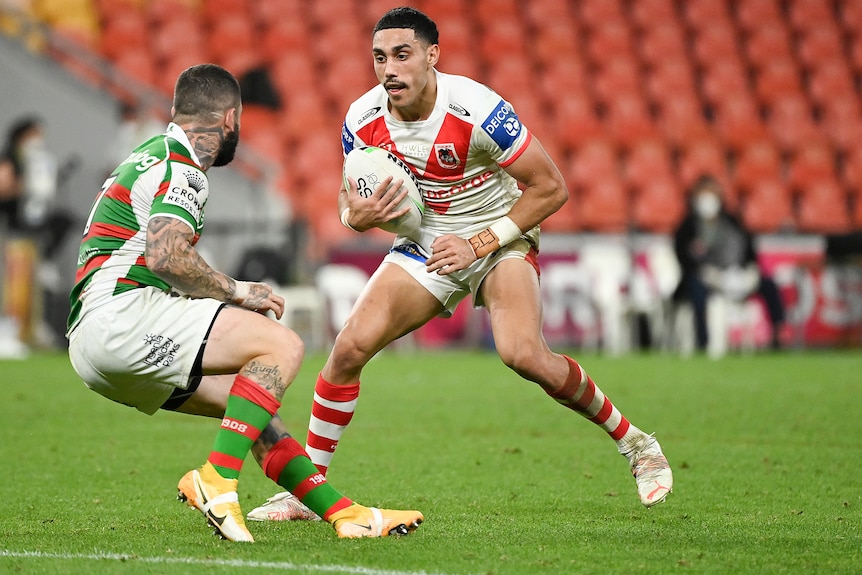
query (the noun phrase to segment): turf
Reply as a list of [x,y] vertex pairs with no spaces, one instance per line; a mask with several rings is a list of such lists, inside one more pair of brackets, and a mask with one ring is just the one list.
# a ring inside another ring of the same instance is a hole
[[[358,411],[328,474],[333,485],[362,504],[422,509],[428,519],[413,536],[397,539],[343,541],[324,523],[251,524],[256,545],[233,544],[214,538],[200,515],[174,501],[177,478],[205,459],[216,431],[215,421],[165,413],[150,418],[97,396],[80,383],[63,355],[39,355],[25,361],[0,361],[0,503],[0,573],[154,574],[159,573],[353,573],[366,575],[471,574],[862,573],[862,477],[862,358],[856,350],[730,357],[719,362],[657,355],[611,359],[593,356],[580,358],[597,382],[635,425],[656,432],[675,471],[675,491],[664,504],[648,510],[639,505],[627,466],[605,434],[508,371],[492,353],[437,352],[420,355],[385,352],[367,367]],[[287,396],[281,414],[298,436],[304,438],[313,379],[325,358],[312,356]],[[246,511],[275,492],[249,457],[241,482],[240,499]]]

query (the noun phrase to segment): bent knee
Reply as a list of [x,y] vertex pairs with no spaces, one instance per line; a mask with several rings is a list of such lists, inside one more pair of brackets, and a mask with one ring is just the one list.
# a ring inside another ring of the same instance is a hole
[[541,374],[541,365],[545,358],[545,354],[541,352],[542,347],[531,345],[513,345],[502,348],[498,347],[498,354],[505,365],[520,375],[520,376],[532,381],[537,381]]

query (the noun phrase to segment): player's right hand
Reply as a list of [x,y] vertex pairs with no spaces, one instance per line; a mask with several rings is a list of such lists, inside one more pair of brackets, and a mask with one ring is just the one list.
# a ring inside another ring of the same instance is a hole
[[[284,298],[273,292],[272,288],[268,284],[260,282],[237,282],[238,286],[237,292],[240,297],[234,298],[233,303],[242,307],[265,315],[269,311],[273,311],[278,320],[282,317],[284,310]],[[239,285],[244,286],[240,295]]]
[[402,179],[395,180],[391,177],[387,177],[376,186],[372,194],[364,196],[359,193],[357,182],[352,178],[348,178],[349,190],[346,190],[347,206],[350,210],[350,226],[360,232],[395,219],[409,212],[410,208],[395,209],[407,195],[407,190]]

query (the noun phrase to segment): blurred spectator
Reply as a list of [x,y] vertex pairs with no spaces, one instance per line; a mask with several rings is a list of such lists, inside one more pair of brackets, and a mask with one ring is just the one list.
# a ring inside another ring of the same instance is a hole
[[22,142],[26,141],[32,129],[32,119],[26,118],[16,122],[9,130],[0,157],[0,230],[7,230],[12,233],[19,231],[22,227],[21,215],[24,184],[24,169],[22,149]]
[[708,341],[707,300],[711,294],[719,294],[731,300],[742,301],[758,293],[765,303],[772,329],[772,347],[780,347],[779,330],[785,319],[785,311],[776,283],[762,273],[757,261],[751,234],[738,219],[725,208],[721,183],[711,176],[701,176],[690,189],[688,212],[674,233],[674,247],[682,273],[680,282],[674,294],[674,300],[688,302],[692,305],[698,350],[705,350]]

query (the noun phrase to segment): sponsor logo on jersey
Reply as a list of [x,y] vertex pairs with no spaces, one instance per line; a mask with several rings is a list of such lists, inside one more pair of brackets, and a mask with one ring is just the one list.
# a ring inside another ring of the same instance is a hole
[[379,107],[374,107],[366,111],[357,121],[357,126],[362,124],[369,119],[379,113],[382,108],[378,106]]
[[129,163],[138,164],[135,169],[142,172],[146,170],[160,161],[159,157],[151,155],[148,151],[142,152],[133,152],[121,163],[124,164]]
[[522,131],[522,125],[512,107],[508,102],[501,100],[495,109],[483,122],[482,127],[485,131],[497,144],[503,150],[508,150],[513,144]]
[[172,185],[163,196],[162,203],[178,206],[190,214],[196,222],[202,222],[202,217],[203,206],[200,201],[198,192],[186,187],[179,185]]
[[166,367],[172,364],[180,347],[180,343],[175,343],[173,339],[159,334],[148,334],[144,336],[145,344],[151,346],[148,354],[143,360],[147,365]]
[[448,106],[450,110],[454,111],[457,114],[462,116],[469,117],[470,113],[462,106],[454,102],[450,102]]
[[354,136],[347,127],[345,122],[342,126],[342,142],[343,150],[345,155],[352,151],[354,147],[355,141],[355,137]]
[[459,183],[451,187],[439,190],[422,190],[427,200],[447,198],[457,194],[474,188],[478,188],[494,176],[494,171],[488,170],[483,173],[468,180]]
[[440,166],[447,169],[455,169],[462,163],[458,155],[454,143],[443,143],[441,144],[435,144],[434,146],[437,159]]
[[206,183],[205,179],[199,172],[193,171],[186,171],[184,174],[189,186],[194,190],[199,193],[205,189]]
[[420,262],[424,264],[428,257],[418,244],[412,243],[398,244],[389,250],[393,253],[397,252]]

